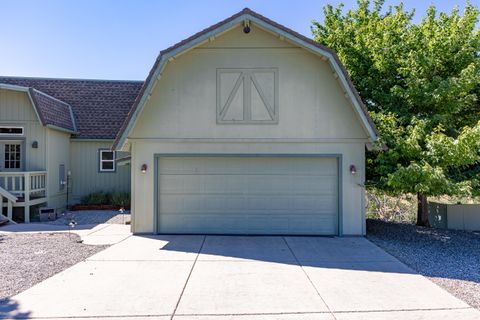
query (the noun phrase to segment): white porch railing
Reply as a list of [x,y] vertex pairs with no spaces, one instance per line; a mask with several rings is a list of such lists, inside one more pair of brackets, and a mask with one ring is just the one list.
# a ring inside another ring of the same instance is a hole
[[[47,188],[47,171],[31,171],[29,172],[0,172],[0,187],[18,199],[13,204],[14,207],[24,207],[24,222],[30,222],[30,206],[46,202]],[[2,208],[11,204],[9,200],[5,205],[2,198]]]
[[[0,203],[2,204],[0,207],[0,216],[7,218],[10,222],[15,223],[12,219],[13,215],[13,204],[17,203],[18,198],[11,194],[11,193],[0,187]],[[3,213],[3,198],[5,198],[7,202],[7,215],[6,217]]]

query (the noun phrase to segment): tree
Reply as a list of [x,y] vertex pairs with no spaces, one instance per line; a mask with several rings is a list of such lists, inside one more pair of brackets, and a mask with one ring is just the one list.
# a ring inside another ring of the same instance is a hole
[[315,40],[335,50],[344,64],[381,134],[381,141],[389,150],[368,152],[367,163],[367,183],[392,194],[407,193],[417,194],[418,202],[417,225],[429,225],[427,210],[427,197],[441,195],[469,195],[478,190],[480,174],[480,104],[477,99],[480,93],[480,31],[475,27],[479,17],[479,9],[468,2],[462,14],[456,7],[449,13],[438,13],[434,6],[429,7],[419,24],[413,23],[414,11],[406,11],[402,4],[384,9],[384,0],[358,0],[356,8],[343,12],[343,5],[336,7],[325,5],[323,24],[313,20],[312,32]]

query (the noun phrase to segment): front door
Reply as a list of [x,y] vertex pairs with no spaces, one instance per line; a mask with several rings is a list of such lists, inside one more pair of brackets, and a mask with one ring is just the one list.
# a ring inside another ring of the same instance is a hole
[[21,142],[15,141],[2,141],[0,144],[0,171],[7,172],[23,171],[23,163],[22,146]]

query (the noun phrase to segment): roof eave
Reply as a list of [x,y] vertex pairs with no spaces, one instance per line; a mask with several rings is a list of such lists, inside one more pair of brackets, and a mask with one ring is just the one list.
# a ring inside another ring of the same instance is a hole
[[155,85],[160,78],[161,73],[170,59],[208,40],[209,38],[232,28],[246,20],[248,20],[274,33],[278,34],[310,51],[326,58],[335,71],[342,86],[352,103],[358,114],[363,126],[372,142],[377,141],[379,134],[373,122],[369,116],[363,103],[351,80],[338,57],[334,51],[303,36],[264,17],[248,9],[244,10],[217,24],[215,28],[207,28],[208,31],[199,33],[193,36],[187,41],[183,41],[161,52],[148,76],[142,89],[118,134],[112,146],[112,150],[120,150],[123,148],[129,133],[134,126],[143,107],[148,100]]
[[134,125],[143,106],[150,96],[153,88],[160,77],[160,75],[169,59],[187,50],[208,40],[211,36],[227,30],[234,27],[239,23],[245,20],[244,15],[239,15],[239,16],[230,21],[225,23],[217,28],[203,34],[182,45],[178,46],[174,45],[168,49],[161,51],[152,69],[153,73],[151,73],[145,82],[146,86],[141,96],[139,101],[135,104],[135,108],[132,108],[133,114],[128,116],[127,117],[126,127],[120,130],[120,135],[116,138],[112,148],[116,150],[123,148],[124,145],[129,132]]
[[77,131],[68,129],[51,124],[46,124],[45,127],[56,130],[71,134],[78,134],[78,132]]

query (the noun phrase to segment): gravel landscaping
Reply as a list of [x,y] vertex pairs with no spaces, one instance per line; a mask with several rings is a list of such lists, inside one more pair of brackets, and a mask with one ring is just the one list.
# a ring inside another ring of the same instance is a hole
[[0,268],[1,272],[0,289],[0,302],[9,303],[7,298],[27,289],[36,284],[54,275],[104,249],[109,246],[92,246],[79,243],[80,237],[74,234],[62,233],[20,233],[16,234],[0,234]]
[[92,210],[90,211],[74,211],[68,212],[60,216],[57,220],[48,222],[41,222],[44,223],[59,225],[68,225],[73,217],[76,222],[78,225],[101,224],[103,223],[108,224],[122,224],[129,223],[131,215],[128,211],[122,214],[118,211],[100,210]]
[[367,238],[412,268],[449,292],[474,307],[480,310],[480,233],[419,227],[410,224],[388,223],[376,220],[367,220]]

